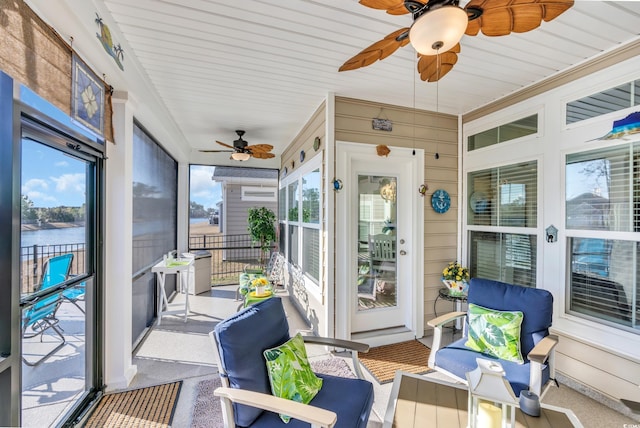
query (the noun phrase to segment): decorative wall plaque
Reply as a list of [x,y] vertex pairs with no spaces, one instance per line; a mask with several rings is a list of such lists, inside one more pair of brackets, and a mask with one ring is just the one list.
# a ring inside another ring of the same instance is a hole
[[95,132],[102,136],[104,128],[104,107],[105,87],[102,81],[75,55],[73,55],[72,64],[72,107],[71,116],[75,119]]

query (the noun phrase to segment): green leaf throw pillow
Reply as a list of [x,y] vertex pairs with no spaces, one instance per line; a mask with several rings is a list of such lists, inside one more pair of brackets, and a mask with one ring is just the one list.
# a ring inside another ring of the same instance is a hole
[[[317,377],[310,368],[302,336],[298,333],[295,337],[277,347],[265,350],[263,354],[265,358],[273,396],[280,397],[307,404],[312,400],[322,387],[322,379]],[[281,419],[286,423],[290,421],[290,416],[280,414]]]
[[469,348],[501,359],[522,364],[524,360],[521,353],[520,342],[521,325],[523,320],[523,313],[519,311],[500,311],[494,310],[473,304],[469,304],[468,313],[468,320],[469,324],[468,335],[468,339],[465,344]]

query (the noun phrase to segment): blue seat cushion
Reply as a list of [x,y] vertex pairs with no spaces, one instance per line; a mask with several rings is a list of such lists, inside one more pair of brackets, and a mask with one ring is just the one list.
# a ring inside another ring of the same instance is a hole
[[468,302],[491,309],[502,311],[519,311],[523,313],[523,321],[521,325],[521,353],[526,357],[540,339],[548,335],[548,330],[552,323],[553,305],[553,295],[547,290],[514,285],[497,281],[479,278],[472,278],[469,285]]
[[[530,373],[530,362],[526,359],[524,364],[520,364],[513,362],[498,359],[494,357],[477,352],[465,346],[466,337],[456,341],[449,345],[437,351],[435,358],[435,365],[465,380],[465,374],[477,368],[476,358],[482,358],[488,360],[497,361],[501,364],[505,371],[505,377],[510,383],[517,398],[521,391],[529,389]],[[544,364],[542,372],[542,386],[548,381],[550,377],[548,364]]]
[[[321,389],[309,404],[318,407],[335,412],[338,416],[335,428],[366,428],[368,419],[374,399],[373,385],[365,380],[339,377],[323,374],[316,375],[323,379],[323,385]],[[288,428],[309,428],[310,424],[292,418],[288,424],[284,424],[277,413],[265,411],[256,419],[250,428],[271,428],[280,426]]]
[[[288,325],[285,312],[280,298],[274,297],[248,307],[217,324],[214,330],[214,334],[218,343],[222,367],[228,377],[231,387],[271,394],[271,390],[263,351],[281,345],[290,339]],[[259,417],[263,410],[234,403],[235,424],[242,427],[249,426]]]

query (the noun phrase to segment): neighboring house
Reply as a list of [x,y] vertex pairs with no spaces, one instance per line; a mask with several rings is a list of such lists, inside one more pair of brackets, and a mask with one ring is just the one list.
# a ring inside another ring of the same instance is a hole
[[[217,166],[214,170],[212,181],[221,183],[222,193],[222,203],[218,206],[220,231],[225,237],[225,247],[234,246],[241,246],[249,244],[246,240],[235,239],[233,235],[248,235],[248,208],[265,206],[275,213],[278,207],[278,171],[273,169],[263,169]],[[223,256],[224,260],[235,260],[248,258],[246,251],[225,250]],[[255,258],[260,258],[258,253]]]

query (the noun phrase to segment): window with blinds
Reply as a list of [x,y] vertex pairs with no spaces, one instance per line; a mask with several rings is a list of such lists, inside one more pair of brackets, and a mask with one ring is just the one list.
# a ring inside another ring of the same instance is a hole
[[470,264],[470,276],[496,280],[528,287],[536,287],[537,245],[537,235],[531,235],[475,231],[471,231],[469,240]]
[[[537,235],[535,230],[528,232],[522,228],[537,228],[537,161],[532,161],[471,172],[467,176],[467,182],[469,198],[468,205],[469,253],[469,266],[471,276],[497,280],[514,284],[531,287],[536,287],[537,251]],[[504,227],[513,228],[513,232],[506,233]]]
[[[567,155],[566,160],[566,208],[567,246],[569,265],[567,310],[574,314],[639,331],[640,305],[640,212],[640,143]],[[611,239],[612,232],[616,232],[615,239]]]
[[467,181],[469,198],[468,209],[468,224],[473,225],[525,227],[536,227],[537,223],[537,161],[523,163],[477,171],[469,173]]

